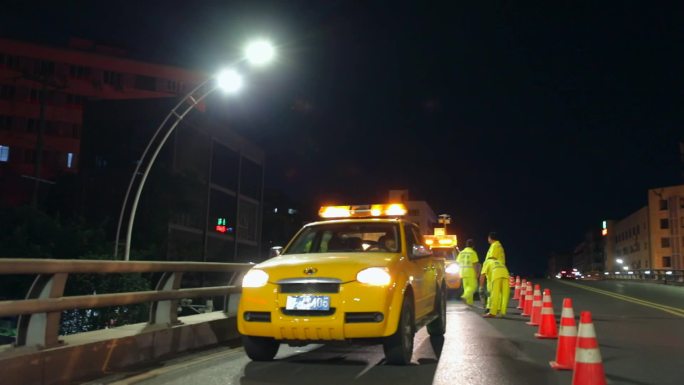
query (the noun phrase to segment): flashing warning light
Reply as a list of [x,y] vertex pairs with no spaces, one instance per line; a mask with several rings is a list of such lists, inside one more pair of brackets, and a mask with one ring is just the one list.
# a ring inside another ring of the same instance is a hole
[[319,215],[324,218],[343,218],[351,216],[351,206],[329,206],[323,207],[319,210]]
[[374,217],[379,217],[383,216],[390,217],[402,216],[406,215],[407,211],[406,207],[402,204],[375,204],[371,205],[358,205],[336,206],[322,206],[319,211],[319,216],[323,218]]
[[406,207],[402,204],[391,204],[386,207],[385,211],[385,215],[392,216],[401,216],[406,215],[407,211]]
[[439,247],[453,247],[457,246],[457,235],[424,235],[424,241],[426,245],[432,248]]

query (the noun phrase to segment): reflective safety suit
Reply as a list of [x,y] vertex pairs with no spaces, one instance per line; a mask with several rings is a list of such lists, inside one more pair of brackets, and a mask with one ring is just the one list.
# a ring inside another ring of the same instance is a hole
[[475,250],[469,247],[467,247],[458,254],[456,261],[459,266],[460,275],[462,279],[463,293],[462,297],[466,303],[470,305],[473,304],[473,296],[477,288],[477,278],[475,269],[477,264],[479,263],[479,259]]
[[488,308],[489,308],[489,314],[496,315],[500,312],[504,316],[506,313],[510,294],[510,290],[508,282],[509,276],[508,270],[504,264],[494,257],[485,260],[480,274],[485,276],[487,280],[487,286],[490,293]]
[[487,253],[486,256],[485,260],[489,259],[490,257],[494,257],[498,260],[505,265],[506,262],[504,249],[501,243],[498,240],[491,243]]

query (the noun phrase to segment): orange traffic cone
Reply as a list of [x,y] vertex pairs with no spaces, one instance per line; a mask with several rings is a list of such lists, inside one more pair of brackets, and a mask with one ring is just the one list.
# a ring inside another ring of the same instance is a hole
[[533,296],[532,283],[528,281],[527,284],[525,299],[525,302],[522,315],[528,317],[532,316],[531,315],[533,302]]
[[535,285],[532,306],[531,319],[527,324],[532,326],[536,326],[540,325],[541,316],[542,298],[541,289],[539,284]]
[[561,315],[560,326],[556,356],[556,360],[549,363],[552,368],[558,370],[572,370],[575,362],[575,355],[577,336],[577,329],[575,321],[573,307],[571,298],[564,298],[562,311]]
[[515,300],[519,300],[520,298],[520,285],[521,283],[520,278],[518,275],[515,280],[514,293],[513,299]]
[[541,312],[541,319],[538,331],[535,335],[536,338],[550,339],[558,337],[558,332],[554,314],[552,301],[551,297],[551,293],[549,289],[544,289]]
[[574,369],[572,385],[607,385],[605,373],[594,328],[591,317],[591,313],[587,311],[582,311],[580,317],[580,323],[578,333]]
[[526,283],[527,283],[526,279],[522,279],[521,284],[520,290],[519,294],[520,294],[519,302],[517,308],[518,309],[522,310],[524,306],[525,301],[526,289]]

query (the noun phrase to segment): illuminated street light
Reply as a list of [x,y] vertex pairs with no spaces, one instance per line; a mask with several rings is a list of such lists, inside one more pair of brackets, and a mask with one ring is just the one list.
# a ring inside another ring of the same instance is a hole
[[617,257],[616,262],[619,264],[623,264],[624,261],[622,260],[624,259],[618,258]]
[[248,61],[252,64],[257,66],[261,66],[267,64],[273,60],[275,56],[275,48],[269,41],[265,40],[254,40],[248,44],[245,48],[245,56]]
[[230,94],[234,94],[241,90],[244,82],[241,75],[236,71],[232,69],[227,69],[220,72],[216,77],[216,81],[217,87],[226,93]]

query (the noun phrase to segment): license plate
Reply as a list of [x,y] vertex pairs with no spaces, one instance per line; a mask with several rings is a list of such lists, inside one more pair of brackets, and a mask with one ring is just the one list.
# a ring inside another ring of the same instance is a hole
[[324,311],[328,311],[330,308],[330,297],[328,296],[301,295],[301,296],[287,296],[286,310],[303,310]]

